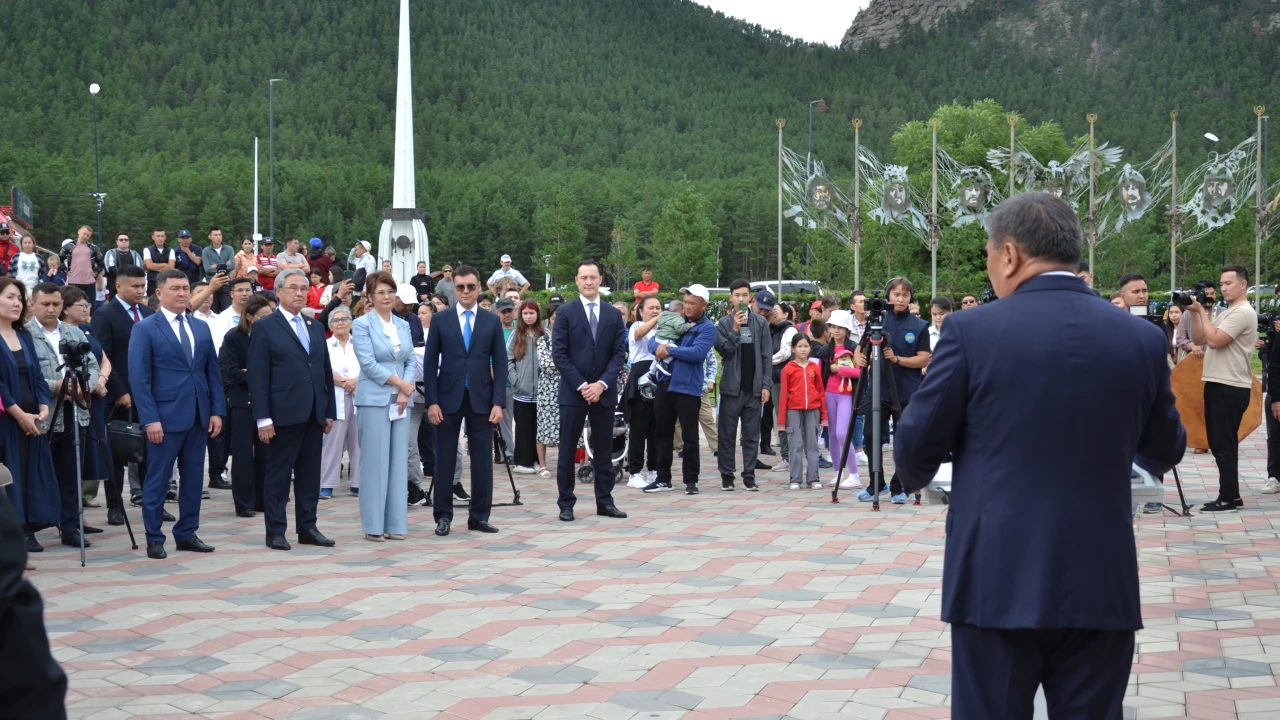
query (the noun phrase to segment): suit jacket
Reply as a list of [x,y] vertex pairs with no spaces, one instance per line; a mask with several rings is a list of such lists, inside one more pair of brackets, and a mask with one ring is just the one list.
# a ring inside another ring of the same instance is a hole
[[247,358],[250,336],[235,329],[226,332],[219,355],[219,364],[228,406],[232,408],[247,409],[251,408],[247,378]]
[[336,420],[332,371],[323,328],[315,319],[303,317],[308,333],[309,351],[305,351],[294,329],[278,309],[270,315],[255,322],[250,337],[247,359],[247,376],[251,406],[255,420],[271,419],[274,425],[284,426],[313,422],[322,427],[327,420]]
[[602,298],[598,298],[599,312],[596,335],[593,339],[585,306],[579,299],[561,306],[557,312],[555,331],[552,335],[552,352],[555,363],[560,372],[560,386],[557,399],[560,405],[588,407],[578,388],[585,383],[605,382],[606,388],[599,401],[604,407],[616,407],[618,395],[618,377],[628,354],[624,321],[621,313]]
[[392,318],[400,343],[398,351],[392,344],[384,331],[381,318],[374,311],[357,318],[353,324],[351,341],[360,367],[354,401],[356,406],[369,406],[388,407],[397,399],[398,391],[385,383],[392,375],[416,383],[417,366],[408,322],[393,314]]
[[1136,456],[1154,475],[1166,472],[1182,459],[1186,438],[1171,390],[1165,334],[1150,323],[1098,301],[1076,277],[1042,275],[1029,280],[1000,302],[950,315],[924,381],[905,410],[893,446],[897,472],[908,493],[927,485],[948,453],[954,453],[952,489],[946,523],[942,620],[988,628],[1068,628],[1130,630],[1141,628],[1136,552],[1132,524],[1130,470]]
[[442,412],[451,415],[460,412],[465,382],[469,383],[469,394],[473,412],[487,416],[494,406],[505,407],[508,362],[501,322],[495,314],[481,309],[476,305],[470,350],[466,350],[456,309],[440,313],[434,318],[426,340],[423,365],[423,391],[427,406],[440,405]]
[[[135,324],[129,312],[117,300],[113,299],[92,314],[91,329],[102,345],[104,353],[111,362],[113,373],[108,377],[106,402],[112,406],[118,398],[131,392],[129,368],[129,342]],[[145,319],[156,312],[144,303],[140,303],[138,307],[140,318]]]
[[[226,402],[217,358],[207,324],[195,321],[187,313],[186,324],[192,337],[194,358],[188,359],[164,314],[158,312],[136,324],[130,338],[129,353],[134,362],[129,369],[133,398],[139,421],[144,425],[160,422],[166,432],[182,432],[192,429],[194,420],[198,420],[201,427],[207,426],[210,416],[226,416]],[[194,401],[197,412],[194,418],[191,409]]]

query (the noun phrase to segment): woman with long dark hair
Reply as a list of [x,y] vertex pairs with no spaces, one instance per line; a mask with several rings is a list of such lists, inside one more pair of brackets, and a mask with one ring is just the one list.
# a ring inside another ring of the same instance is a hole
[[[627,331],[630,371],[623,393],[624,412],[629,411],[629,423],[630,427],[627,469],[629,476],[628,487],[643,488],[656,478],[656,450],[654,443],[656,424],[653,400],[644,398],[636,387],[638,379],[646,375],[655,357],[649,349],[649,336],[653,331],[662,312],[662,304],[658,296],[644,296],[638,303],[637,319]],[[642,472],[647,464],[648,474]]]
[[526,300],[520,304],[516,322],[516,327],[511,339],[508,361],[508,376],[512,385],[513,417],[515,424],[515,445],[512,472],[532,475],[538,471],[537,440],[537,401],[539,374],[539,364],[537,345],[544,333],[539,304],[532,300]]
[[544,478],[551,478],[553,473],[547,468],[546,456],[547,446],[555,446],[559,445],[560,407],[558,401],[558,393],[560,382],[560,372],[555,364],[552,352],[552,337],[558,305],[552,304],[549,308],[543,335],[537,342],[537,352],[539,367],[538,389],[536,406],[537,422],[537,452],[540,469],[538,475]]
[[1186,354],[1179,350],[1175,341],[1175,333],[1183,317],[1183,310],[1180,306],[1171,304],[1163,315],[1162,326],[1166,335],[1166,350],[1169,356],[1169,363],[1171,367],[1176,365]]
[[263,510],[265,470],[269,446],[258,440],[256,421],[249,404],[249,393],[247,381],[247,354],[252,326],[258,320],[271,314],[276,309],[274,303],[259,295],[253,295],[246,301],[239,324],[225,335],[219,355],[219,364],[231,423],[232,493],[236,514],[241,517],[251,517]]

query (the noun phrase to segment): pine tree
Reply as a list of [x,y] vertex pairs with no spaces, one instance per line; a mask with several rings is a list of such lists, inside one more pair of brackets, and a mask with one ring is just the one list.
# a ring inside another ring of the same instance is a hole
[[691,183],[685,181],[678,185],[674,195],[665,203],[661,212],[653,221],[653,234],[650,247],[656,277],[659,283],[668,287],[682,287],[693,283],[716,284],[719,274],[719,259],[720,241],[719,230],[708,217],[707,201],[695,191]]

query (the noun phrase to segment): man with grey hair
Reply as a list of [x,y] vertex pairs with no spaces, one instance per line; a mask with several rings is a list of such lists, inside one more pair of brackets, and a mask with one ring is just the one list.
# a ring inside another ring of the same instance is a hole
[[1182,459],[1186,439],[1170,386],[1166,335],[1148,322],[1100,304],[1077,274],[1084,239],[1071,206],[1047,193],[1028,192],[1001,202],[988,217],[987,272],[1000,301],[947,319],[947,334],[901,419],[894,452],[897,473],[908,493],[927,486],[949,454],[954,456],[943,575],[942,619],[952,624],[953,718],[960,720],[1029,716],[1038,686],[1044,686],[1049,717],[1120,718],[1138,628],[1142,628],[1129,476],[1135,460],[1155,476],[1167,472]]

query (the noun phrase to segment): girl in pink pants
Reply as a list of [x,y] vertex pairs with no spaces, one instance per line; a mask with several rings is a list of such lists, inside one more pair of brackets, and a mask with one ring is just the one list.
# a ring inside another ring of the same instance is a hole
[[[845,446],[846,435],[850,430],[850,419],[852,414],[853,394],[860,371],[854,361],[854,354],[841,343],[833,343],[834,351],[831,356],[825,396],[829,421],[828,426],[831,443],[830,450],[834,467],[839,470]],[[840,489],[854,489],[860,487],[856,454],[850,453],[843,479],[840,483]],[[830,483],[833,487],[837,482],[834,476]],[[844,329],[833,325],[831,329]]]

